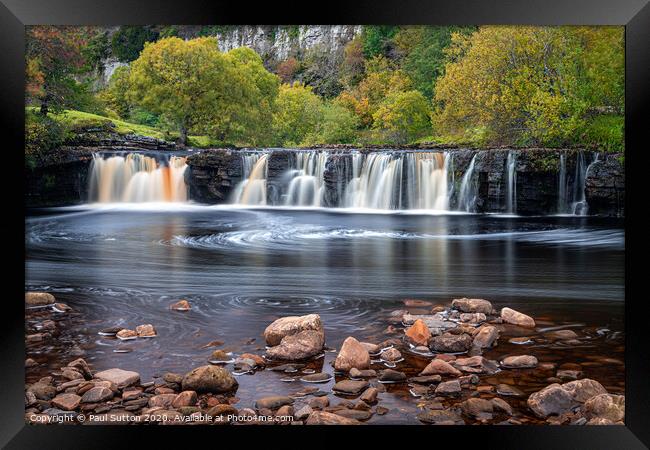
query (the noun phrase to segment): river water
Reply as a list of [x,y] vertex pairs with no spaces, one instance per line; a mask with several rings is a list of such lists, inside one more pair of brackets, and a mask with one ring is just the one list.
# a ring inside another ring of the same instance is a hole
[[[448,304],[454,297],[474,297],[490,299],[497,309],[507,305],[534,317],[538,323],[536,334],[557,326],[580,330],[584,345],[562,348],[543,342],[525,349],[543,362],[582,362],[584,374],[601,381],[610,392],[623,392],[624,232],[621,221],[581,217],[517,217],[459,214],[435,215],[403,214],[377,214],[319,209],[245,208],[151,203],[135,205],[115,204],[32,211],[26,220],[26,290],[48,290],[75,311],[57,318],[60,332],[54,340],[28,345],[27,354],[42,365],[27,373],[30,382],[81,355],[98,370],[114,367],[139,371],[144,382],[170,371],[184,372],[206,363],[213,348],[201,348],[213,339],[225,342],[221,348],[238,353],[264,351],[263,329],[281,316],[319,313],[324,323],[327,346],[337,350],[347,335],[375,343],[394,336],[385,334],[387,314],[404,306],[404,299],[428,300],[435,304]],[[281,381],[288,375],[267,370],[256,374],[239,376],[238,407],[250,407],[257,397],[299,390],[300,382]],[[417,423],[414,400],[404,388],[390,387],[394,394],[381,403],[392,411],[369,421],[379,423]],[[155,325],[159,337],[125,342],[97,335],[99,330],[115,325],[132,329],[145,322]],[[513,381],[511,372],[503,375],[527,393],[546,385],[544,375],[521,373]],[[522,354],[522,346],[509,345],[506,338],[484,355],[493,360],[510,353]],[[312,364],[316,370],[333,371],[330,364],[337,353],[329,352]],[[169,310],[169,305],[182,297],[190,301],[193,309],[185,314]],[[426,360],[403,363],[425,366]],[[28,315],[28,324],[40,318]],[[317,386],[326,391],[331,384]]]

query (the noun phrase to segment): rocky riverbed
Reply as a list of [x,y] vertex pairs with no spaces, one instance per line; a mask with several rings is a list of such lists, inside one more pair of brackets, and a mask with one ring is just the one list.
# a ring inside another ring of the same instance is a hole
[[[205,356],[205,365],[186,367],[184,371],[163,372],[145,380],[138,371],[117,367],[97,369],[82,358],[89,352],[66,340],[68,360],[52,362],[47,351],[66,335],[62,331],[78,313],[49,293],[27,292],[26,297],[26,419],[27,423],[216,424],[373,424],[410,422],[428,424],[557,424],[586,425],[623,424],[625,407],[622,347],[614,353],[596,351],[621,337],[604,327],[559,325],[548,316],[533,316],[509,307],[496,308],[487,300],[461,298],[442,304],[416,299],[403,299],[403,307],[386,313],[373,341],[356,336],[346,337],[338,348],[328,346],[328,326],[318,314],[280,317],[261,330],[251,330],[252,339],[236,351],[230,350],[227,342],[216,340],[199,345]],[[155,324],[141,323],[130,328],[116,327],[94,330],[101,341],[145,341],[158,338]],[[192,302],[180,299],[169,305],[169,314],[191,314]],[[246,392],[253,384],[265,384],[258,392]],[[242,382],[249,377],[260,379],[258,383]],[[264,346],[256,344],[256,336],[263,336]]]

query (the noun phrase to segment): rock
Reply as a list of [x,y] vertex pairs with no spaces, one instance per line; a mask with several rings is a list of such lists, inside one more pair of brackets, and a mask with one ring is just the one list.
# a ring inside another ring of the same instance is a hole
[[122,400],[125,401],[133,400],[139,398],[142,394],[142,389],[138,388],[133,388],[135,389],[131,389],[123,391],[122,396]]
[[114,336],[120,331],[124,328],[123,327],[115,326],[114,327],[110,327],[102,329],[98,332],[99,335],[106,336]]
[[614,424],[625,425],[621,422],[615,423],[608,419],[604,418],[594,418],[585,423],[587,424],[585,425],[616,425]]
[[306,425],[357,425],[361,423],[357,420],[348,418],[335,414],[323,411],[313,411],[308,417],[306,421]]
[[288,420],[290,419],[288,418],[293,418],[294,413],[294,409],[293,406],[289,405],[284,405],[278,409],[276,413],[276,417],[282,417]]
[[73,411],[80,405],[81,397],[75,394],[71,393],[65,393],[58,395],[52,399],[52,404],[53,406],[65,411]]
[[57,392],[55,387],[50,384],[39,381],[39,382],[33,384],[28,388],[28,392],[33,393],[36,398],[40,400],[50,400],[55,396]]
[[544,336],[550,339],[555,340],[563,340],[574,339],[578,337],[578,336],[575,332],[571,330],[566,329],[562,330],[551,331],[544,334]]
[[429,343],[431,350],[438,352],[458,353],[465,352],[471,347],[473,341],[471,336],[467,334],[454,335],[450,334],[444,334],[442,335],[433,337]]
[[522,391],[515,387],[507,384],[498,384],[496,390],[497,388],[497,392],[499,395],[510,396],[521,396],[526,395]]
[[170,305],[170,309],[177,311],[189,311],[191,308],[190,303],[186,300],[183,299]]
[[558,384],[552,384],[530,395],[527,401],[528,407],[539,417],[544,418],[552,414],[559,415],[570,410],[574,404],[571,394],[565,390]]
[[295,419],[299,420],[303,420],[307,418],[313,411],[313,410],[310,406],[306,405],[296,411],[294,415]]
[[513,413],[512,407],[506,402],[503,400],[499,398],[492,398],[491,400],[494,410],[503,412],[508,415],[512,415]]
[[477,324],[486,321],[487,319],[486,315],[483,313],[463,313],[461,314],[460,315],[460,321],[466,323]]
[[440,375],[428,375],[426,376],[421,376],[413,377],[409,378],[409,381],[413,383],[422,384],[426,384],[428,385],[438,383],[442,380]]
[[484,325],[478,329],[478,333],[474,336],[473,343],[472,342],[473,347],[482,349],[492,347],[499,337],[499,333],[497,328],[491,325]]
[[479,418],[484,415],[489,414],[493,412],[494,407],[492,402],[484,399],[478,398],[470,398],[461,403],[461,408],[463,412],[467,415]]
[[556,377],[563,381],[567,381],[576,380],[582,376],[582,371],[578,370],[558,370],[556,374]]
[[332,388],[334,392],[343,394],[348,395],[356,395],[364,391],[369,385],[368,381],[362,380],[344,380],[336,383]]
[[504,307],[501,311],[501,319],[506,323],[520,326],[530,328],[535,328],[535,322],[533,318],[529,316],[510,308]]
[[440,425],[463,425],[465,424],[464,420],[460,417],[458,413],[450,410],[435,410],[427,409],[416,416],[419,420],[425,423]]
[[139,373],[132,371],[128,371],[117,368],[113,368],[96,373],[95,376],[96,379],[108,381],[115,384],[118,388],[122,388],[128,386],[138,383],[140,381],[140,377]]
[[376,402],[377,401],[378,393],[379,393],[378,389],[373,387],[370,387],[364,391],[360,398],[362,401],[368,404],[372,404]]
[[370,353],[368,354],[376,354],[380,353],[381,349],[379,345],[371,343],[363,342],[359,343]]
[[263,357],[254,354],[248,353],[244,353],[238,358],[246,359],[250,359],[254,361],[254,366],[260,368],[262,368],[266,366],[266,362]]
[[334,377],[330,374],[326,373],[315,373],[313,374],[305,375],[300,378],[300,382],[301,381],[309,383],[324,383],[330,381]]
[[133,330],[127,329],[123,329],[116,333],[116,337],[121,340],[129,340],[136,339],[138,336],[137,332]]
[[186,390],[188,391],[183,391],[177,395],[175,397],[172,402],[172,406],[177,409],[181,407],[192,406],[196,404],[198,400],[197,393],[191,390]]
[[402,322],[405,326],[411,326],[418,320],[422,321],[429,330],[432,335],[442,334],[445,330],[456,328],[457,324],[455,322],[448,320],[446,316],[440,314],[426,315],[420,315],[404,314]]
[[350,369],[355,368],[361,370],[370,368],[370,356],[368,350],[353,337],[347,337],[343,343],[335,361],[334,366],[336,370],[348,372]]
[[68,379],[66,380],[71,380],[84,379],[84,376],[77,370],[73,368],[68,367],[64,367],[61,372],[62,377]]
[[469,313],[475,313],[492,314],[493,308],[490,302],[486,300],[480,299],[473,299],[463,298],[461,299],[454,299],[452,302],[452,308],[456,309],[462,312]]
[[139,338],[140,337],[155,337],[157,334],[155,328],[150,324],[143,324],[145,325],[140,325],[136,327],[136,332]]
[[289,360],[289,361],[306,359],[318,355],[322,351],[324,344],[324,336],[323,331],[305,330],[297,333],[285,336],[277,346],[269,348],[266,353],[269,358],[279,360]]
[[56,303],[52,305],[52,310],[57,313],[65,313],[71,311],[72,309],[71,307],[64,303]]
[[460,394],[461,390],[461,386],[459,380],[452,380],[450,381],[442,382],[436,387],[435,392],[436,395],[447,396],[454,396]]
[[264,332],[264,336],[267,344],[271,346],[279,345],[283,338],[287,336],[294,335],[306,330],[316,331],[323,335],[322,339],[324,342],[324,329],[319,315],[314,314],[302,316],[291,316],[281,318],[275,321],[266,328]]
[[192,390],[198,393],[206,392],[217,393],[224,393],[234,391],[238,388],[238,381],[226,370],[218,366],[209,365],[196,368],[184,375],[182,382],[182,390]]
[[396,383],[405,381],[407,377],[403,372],[398,371],[390,369],[387,369],[380,372],[379,381],[383,383]]
[[183,376],[180,374],[168,372],[163,375],[163,380],[168,383],[172,383],[180,385],[182,382]]
[[570,394],[575,402],[584,403],[588,400],[598,395],[607,393],[606,389],[598,382],[591,379],[586,378],[579,380],[573,381],[563,384],[562,388]]
[[104,386],[96,386],[84,392],[81,398],[81,403],[96,403],[105,401],[113,398],[114,394],[112,390]]
[[164,394],[154,395],[153,397],[149,398],[148,405],[150,408],[157,407],[161,407],[167,409],[171,407],[174,400],[176,399],[177,395],[172,393]]
[[262,409],[266,409],[275,410],[283,406],[287,405],[291,405],[295,402],[291,397],[283,396],[271,396],[258,399],[256,402],[256,407],[258,410]]
[[501,362],[502,367],[509,368],[515,368],[519,369],[528,368],[533,368],[537,366],[538,362],[537,358],[533,356],[529,355],[519,355],[517,356],[511,356],[504,358]]
[[587,419],[591,420],[596,419],[605,419],[614,422],[619,422],[624,421],[625,415],[625,396],[610,394],[599,394],[586,401],[583,408],[583,411]]
[[329,398],[325,396],[321,396],[323,397],[315,397],[309,400],[309,406],[313,409],[317,409],[321,410],[324,409],[329,406],[330,402],[329,403]]
[[90,368],[84,359],[78,358],[68,364],[68,367],[74,368],[80,372],[86,380],[92,379],[92,372]]
[[367,420],[373,415],[370,411],[351,409],[342,409],[335,412],[336,415],[342,416],[346,418],[358,420],[360,421]]
[[25,367],[28,368],[38,366],[38,364],[35,360],[31,358],[27,358],[25,361]]
[[508,340],[508,342],[513,344],[520,345],[526,344],[533,343],[532,339],[529,337],[513,337]]
[[210,361],[219,362],[224,362],[224,363],[233,361],[232,360],[232,354],[223,350],[220,349],[218,350],[213,351],[210,357]]
[[359,369],[353,367],[349,372],[349,376],[352,378],[373,378],[377,376],[376,371],[372,369],[359,370]]
[[420,372],[419,376],[433,375],[437,374],[442,375],[461,376],[461,372],[450,364],[442,360],[438,359],[434,359]]
[[380,354],[380,359],[384,361],[391,362],[397,362],[402,360],[403,359],[402,355],[397,349],[393,348],[389,348],[384,351]]
[[431,333],[425,323],[421,319],[417,319],[405,332],[405,336],[409,342],[415,345],[426,345],[431,337]]
[[433,303],[430,301],[414,299],[406,299],[402,301],[406,307],[410,307],[421,308],[428,307],[432,306]]
[[207,416],[214,417],[234,415],[238,415],[238,410],[230,404],[219,404],[210,408],[206,413]]
[[25,292],[25,304],[29,306],[43,306],[50,305],[55,303],[55,298],[52,294],[44,292]]

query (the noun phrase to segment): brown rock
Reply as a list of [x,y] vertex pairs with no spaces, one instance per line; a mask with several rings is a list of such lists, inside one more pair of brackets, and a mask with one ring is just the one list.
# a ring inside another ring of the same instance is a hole
[[470,398],[465,401],[461,403],[461,408],[464,413],[471,416],[479,417],[485,414],[491,414],[494,408],[493,403],[487,400],[479,398]]
[[591,398],[585,402],[583,409],[586,418],[590,420],[595,419],[605,419],[614,422],[624,421],[625,415],[625,396],[610,394],[600,394]]
[[309,358],[317,355],[322,351],[324,344],[324,335],[321,331],[305,330],[294,334],[287,335],[281,340],[280,344],[267,350],[267,356],[272,359],[294,361]]
[[465,352],[471,347],[473,341],[472,337],[467,334],[454,335],[446,333],[442,335],[433,337],[429,343],[431,350],[438,352],[456,353]]
[[475,313],[492,314],[493,308],[490,302],[486,300],[480,299],[473,299],[464,298],[460,299],[454,299],[452,302],[452,308],[459,310],[466,313]]
[[265,409],[276,410],[282,406],[294,404],[294,400],[290,397],[284,396],[271,396],[258,399],[256,402],[256,407],[259,411],[261,409]]
[[52,305],[52,307],[53,311],[59,313],[65,313],[70,311],[73,309],[64,303],[56,303]]
[[145,325],[140,325],[136,327],[136,332],[139,338],[140,337],[155,337],[157,334],[155,328],[150,324],[143,324]]
[[332,388],[333,391],[344,394],[349,395],[356,395],[364,391],[369,385],[368,381],[362,380],[343,380],[336,383]]
[[353,368],[360,369],[358,370],[368,369],[370,365],[370,356],[367,349],[353,337],[349,337],[345,339],[334,364],[335,369],[341,371],[348,371]]
[[138,335],[136,331],[128,329],[123,329],[116,333],[116,337],[121,340],[129,340],[137,338]]
[[170,309],[177,311],[189,311],[191,308],[190,303],[186,300],[183,299],[170,305]]
[[408,341],[415,345],[426,345],[431,337],[431,333],[425,323],[421,319],[417,319],[412,326],[408,328],[405,332],[406,337]]
[[533,318],[529,316],[510,308],[504,307],[501,311],[501,319],[505,322],[511,324],[529,328],[535,328],[535,322]]
[[55,303],[55,298],[52,294],[44,292],[25,292],[25,301],[26,305],[31,306],[41,306],[50,305]]
[[187,390],[189,391],[183,391],[177,395],[176,395],[171,404],[175,408],[177,408],[196,405],[198,399],[196,391]]
[[494,410],[503,412],[509,415],[512,415],[513,413],[512,407],[506,402],[502,399],[498,398],[492,398],[491,401],[493,405],[494,409]]
[[442,382],[436,387],[435,391],[435,395],[448,396],[460,395],[461,389],[460,382],[457,380],[452,380],[450,381]]
[[374,388],[375,387],[370,387],[364,391],[360,398],[362,401],[368,404],[372,404],[376,402],[377,401],[378,393],[379,393],[378,389]]
[[62,410],[67,411],[73,411],[80,405],[81,397],[75,394],[71,393],[65,393],[58,395],[52,399],[52,405]]
[[380,354],[380,359],[384,361],[391,362],[395,362],[399,361],[403,359],[402,354],[396,349],[392,347],[387,349]]
[[245,353],[241,355],[240,354],[240,358],[245,359],[250,359],[254,361],[256,367],[262,368],[266,366],[266,362],[263,357],[250,353]]
[[492,347],[499,337],[499,333],[496,327],[489,325],[484,325],[478,329],[478,333],[474,337],[472,345],[477,348],[483,349]]
[[326,395],[321,397],[315,397],[311,399],[308,403],[309,407],[313,409],[317,409],[321,410],[326,408],[330,405],[329,399]]
[[324,329],[319,315],[315,314],[301,316],[291,316],[281,318],[275,321],[266,328],[264,332],[265,339],[268,345],[273,346],[279,345],[283,338],[307,330],[317,331],[324,336]]
[[353,367],[349,372],[349,376],[352,378],[373,378],[377,376],[377,374],[375,370],[371,369],[360,370],[356,368]]
[[217,393],[224,393],[234,391],[238,388],[238,382],[228,371],[221,367],[210,365],[196,368],[184,375],[182,382],[182,390],[192,390],[198,393],[206,392]]
[[544,336],[550,339],[555,340],[561,340],[574,339],[578,337],[578,336],[575,332],[571,330],[566,329],[562,330],[551,331],[544,334]]
[[117,368],[113,368],[96,373],[95,376],[96,379],[108,381],[115,384],[118,388],[122,388],[128,386],[138,383],[140,381],[140,377],[139,373],[132,371],[128,371]]
[[167,409],[171,407],[173,402],[177,396],[176,394],[161,394],[159,395],[155,395],[149,399],[148,405],[150,408],[157,407],[161,407]]
[[234,406],[227,404],[219,404],[212,407],[206,411],[206,415],[213,417],[225,416],[234,415],[238,415],[238,411]]
[[550,415],[559,415],[570,410],[574,404],[571,394],[565,390],[558,384],[552,384],[530,395],[527,401],[529,408],[539,417],[544,418]]
[[591,379],[586,378],[579,380],[573,381],[563,384],[562,388],[570,394],[573,400],[579,403],[583,403],[595,396],[607,393],[606,389],[598,382]]
[[114,394],[112,390],[106,387],[102,386],[96,386],[84,392],[81,398],[81,403],[97,403],[105,401],[113,398]]
[[504,358],[501,362],[501,366],[508,368],[515,368],[519,369],[526,368],[533,368],[537,366],[538,362],[537,358],[533,356],[529,355],[519,355],[517,356],[511,356]]
[[323,411],[313,411],[308,417],[305,423],[307,425],[358,425],[362,423],[357,420],[344,417],[340,415],[335,414]]
[[460,315],[460,321],[466,323],[470,323],[474,324],[483,322],[487,320],[486,314],[482,313],[463,313],[461,314]]
[[461,376],[461,372],[450,364],[440,359],[433,359],[423,370],[419,375],[420,376],[433,375],[437,374],[442,375]]

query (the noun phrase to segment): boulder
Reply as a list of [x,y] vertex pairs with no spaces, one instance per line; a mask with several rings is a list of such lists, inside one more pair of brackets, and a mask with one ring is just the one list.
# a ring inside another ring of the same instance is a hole
[[429,345],[431,350],[438,352],[457,353],[466,352],[472,346],[473,340],[471,336],[467,334],[454,335],[447,333],[439,336],[436,336],[431,339]]
[[537,358],[531,355],[519,355],[515,356],[511,356],[504,358],[501,362],[501,366],[507,368],[515,368],[519,369],[528,368],[533,368],[537,366],[538,362]]
[[459,380],[452,380],[450,381],[442,382],[436,387],[435,392],[436,395],[445,396],[452,396],[459,395],[461,391],[461,386]]
[[206,392],[217,393],[224,393],[234,391],[238,388],[238,383],[234,377],[228,371],[223,368],[218,366],[209,365],[196,368],[184,375],[182,382],[182,390],[192,390],[198,393]]
[[513,414],[513,410],[511,406],[506,402],[502,399],[496,397],[491,399],[491,402],[495,411],[500,411],[506,414],[511,415]]
[[274,346],[279,345],[283,338],[287,336],[293,335],[306,330],[316,331],[323,335],[324,341],[324,329],[319,315],[315,314],[311,314],[303,316],[291,316],[278,319],[271,324],[265,329],[264,334],[266,342],[269,346]]
[[426,325],[421,319],[417,319],[405,332],[406,339],[414,345],[426,345],[431,337],[431,334],[428,327]]
[[463,298],[459,299],[454,299],[452,302],[452,308],[453,308],[465,313],[482,313],[487,315],[492,314],[493,310],[492,304],[488,301],[483,299],[474,299]]
[[607,393],[606,389],[598,382],[591,379],[586,378],[579,380],[573,381],[563,384],[562,387],[565,391],[569,392],[573,400],[579,403],[584,403],[588,400],[598,395]]
[[130,340],[135,339],[138,337],[138,333],[136,331],[128,329],[122,329],[116,333],[116,337],[121,340]]
[[44,292],[25,292],[25,304],[29,306],[43,306],[50,305],[55,303],[55,298],[52,294]]
[[79,405],[81,401],[81,396],[71,393],[64,393],[58,395],[52,399],[52,404],[53,406],[65,411],[72,411],[76,409]]
[[172,407],[177,408],[190,406],[194,406],[198,400],[197,392],[190,390],[187,391],[183,391],[177,395],[175,397],[172,402]]
[[475,417],[480,417],[486,415],[491,415],[493,411],[494,407],[493,402],[480,398],[470,398],[465,401],[461,403],[461,408],[464,414]]
[[508,307],[504,307],[501,311],[501,319],[506,323],[520,326],[530,328],[535,328],[535,322],[533,318],[529,316]]
[[96,373],[95,376],[96,379],[108,381],[115,384],[118,388],[122,388],[128,386],[138,383],[140,381],[140,377],[139,373],[132,371],[123,370],[118,368],[113,368]]
[[366,347],[360,343],[353,337],[347,337],[344,342],[335,361],[334,366],[336,370],[348,372],[350,369],[355,368],[361,370],[368,369],[370,365],[370,356]]
[[362,380],[343,380],[336,383],[332,388],[334,392],[343,394],[348,395],[356,395],[364,391],[369,385],[368,381]]
[[378,389],[374,387],[370,387],[364,391],[360,398],[362,401],[368,404],[372,404],[376,402],[377,401],[378,393],[379,393]]
[[349,372],[349,376],[352,378],[372,378],[376,377],[377,374],[375,370],[371,369],[360,370],[356,368],[352,368]]
[[528,407],[539,417],[544,418],[550,415],[560,415],[570,410],[574,404],[571,394],[562,388],[563,387],[556,383],[548,386],[537,392],[530,395],[527,401]]
[[460,376],[461,372],[450,364],[440,359],[435,358],[420,372],[419,376],[436,375],[443,375]]
[[324,335],[322,331],[306,330],[293,334],[287,335],[280,341],[279,345],[269,348],[266,354],[269,358],[277,360],[286,360],[290,361],[306,359],[318,355],[322,351],[324,344]]
[[583,409],[585,417],[590,420],[595,419],[606,419],[615,422],[623,421],[625,417],[625,396],[610,394],[600,394],[591,398],[585,402]]
[[496,327],[489,325],[485,325],[480,327],[477,334],[474,337],[473,341],[472,346],[479,349],[488,348],[492,347],[499,337],[499,333]]
[[148,406],[151,408],[157,407],[161,407],[165,409],[170,409],[172,406],[172,404],[175,399],[177,395],[172,393],[166,393],[164,394],[155,395],[150,398],[149,397]]

